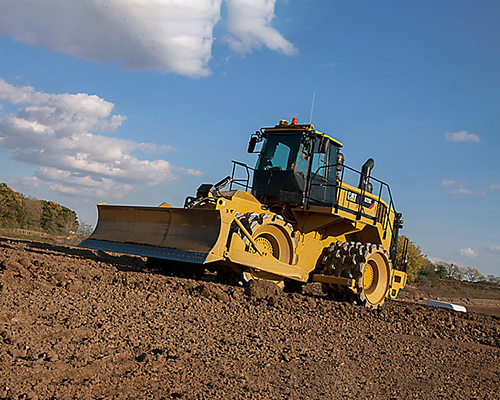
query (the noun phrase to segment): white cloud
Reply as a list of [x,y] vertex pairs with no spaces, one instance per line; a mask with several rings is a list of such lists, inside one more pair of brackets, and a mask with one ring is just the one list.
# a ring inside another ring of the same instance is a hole
[[467,142],[471,141],[476,142],[480,142],[480,140],[479,136],[475,134],[469,133],[466,131],[459,131],[461,132],[456,132],[452,133],[448,132],[445,133],[445,138],[447,141],[462,142]]
[[24,188],[35,189],[39,188],[41,183],[39,179],[35,176],[31,176],[33,177],[25,177],[18,179],[14,179],[10,181],[9,182],[10,185],[14,187],[20,187]]
[[450,191],[452,194],[465,195],[475,195],[479,194],[475,191],[467,189],[461,186],[459,188],[455,188]]
[[442,186],[446,186],[445,187],[454,185],[454,184],[458,182],[454,180],[450,180],[444,179],[442,181]]
[[460,255],[465,257],[472,258],[477,258],[478,255],[477,254],[473,249],[469,248],[464,248],[459,251],[459,253]]
[[489,251],[493,253],[498,254],[500,255],[500,246],[491,246],[488,248],[488,252]]
[[476,190],[468,189],[467,187],[467,183],[460,182],[456,180],[446,179],[442,179],[441,186],[448,188],[449,189],[444,189],[448,192],[455,195],[468,195],[483,196],[487,193]]
[[491,191],[500,190],[500,185],[498,184],[491,184],[489,188]]
[[[43,0],[0,0],[0,32],[22,42],[72,55],[80,58],[105,64],[110,60],[114,60],[128,70],[154,70],[164,72],[171,72],[194,77],[203,77],[209,74],[208,63],[212,56],[212,45],[215,39],[213,35],[214,27],[221,18],[221,0]],[[263,45],[286,54],[293,54],[296,48],[269,24],[274,17],[275,0],[226,0],[228,11],[227,27],[233,36],[231,47],[244,52]]]
[[228,12],[228,31],[235,36],[228,39],[231,47],[235,50],[241,53],[249,52],[253,48],[257,48],[264,45],[273,50],[281,51],[285,54],[290,55],[296,54],[297,51],[293,44],[288,41],[275,29],[270,26],[271,22],[275,17],[274,11],[276,0],[226,0]]
[[164,159],[138,159],[131,152],[140,151],[145,154],[169,151],[169,146],[157,146],[152,143],[139,143],[129,140],[105,136],[90,131],[98,131],[103,132],[116,130],[126,118],[112,113],[114,105],[94,95],[82,94],[49,94],[35,91],[32,87],[14,87],[0,78],[0,99],[20,107],[16,114],[10,114],[0,118],[0,146],[12,151],[12,158],[18,161],[36,165],[40,167],[34,177],[18,181],[23,185],[39,185],[46,182],[50,189],[63,193],[85,197],[109,197],[116,200],[131,191],[133,184],[166,185],[186,174],[201,175],[200,171],[174,166]]

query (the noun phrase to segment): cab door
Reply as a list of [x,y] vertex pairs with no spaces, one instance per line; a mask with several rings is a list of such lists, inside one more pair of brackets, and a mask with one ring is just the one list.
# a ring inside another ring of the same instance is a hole
[[322,151],[321,140],[317,139],[314,144],[311,162],[310,195],[309,203],[315,205],[332,206],[335,198],[335,186],[336,180],[335,167],[331,165],[336,161],[336,146],[333,146],[329,140],[328,146],[325,146],[326,151]]

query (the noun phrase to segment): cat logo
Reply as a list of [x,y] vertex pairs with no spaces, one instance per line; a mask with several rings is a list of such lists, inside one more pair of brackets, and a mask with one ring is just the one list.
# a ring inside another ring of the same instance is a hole
[[353,192],[350,192],[350,190],[347,194],[347,200],[349,201],[356,202],[357,196],[357,194]]
[[[375,200],[371,198],[366,196],[362,196],[362,200],[361,200],[363,208],[364,207],[366,207],[371,209],[375,204]],[[358,195],[359,194],[349,191],[347,193],[347,200],[355,203],[360,204],[360,201]]]

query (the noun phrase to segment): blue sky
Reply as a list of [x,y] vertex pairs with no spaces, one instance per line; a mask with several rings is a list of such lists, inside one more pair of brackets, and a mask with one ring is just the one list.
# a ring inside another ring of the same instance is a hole
[[358,169],[369,156],[375,159],[374,175],[390,184],[397,209],[405,214],[405,233],[432,259],[478,268],[484,274],[500,275],[500,242],[498,205],[500,201],[500,23],[500,1],[444,0],[395,1],[271,0],[150,0],[68,1],[0,0],[0,179],[24,194],[59,202],[77,211],[81,219],[93,224],[97,218],[95,203],[159,205],[163,200],[177,206],[203,182],[214,182],[231,173],[231,159],[253,164],[256,157],[245,153],[249,137],[254,130],[297,116],[301,122],[309,122],[313,95],[315,99],[312,121],[317,128],[343,141],[346,164]]

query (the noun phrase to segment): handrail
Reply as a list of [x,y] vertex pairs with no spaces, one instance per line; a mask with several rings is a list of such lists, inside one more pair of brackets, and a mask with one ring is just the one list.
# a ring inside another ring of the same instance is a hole
[[[232,169],[232,173],[231,175],[232,181],[230,186],[230,190],[234,189],[233,188],[233,183],[237,185],[239,185],[245,188],[245,191],[248,191],[251,187],[250,182],[250,178],[251,172],[249,171],[255,171],[255,169],[248,166],[248,165],[241,162],[232,160],[233,165]],[[247,176],[245,180],[245,178],[239,179],[235,179],[234,175],[235,175],[236,168],[237,166],[241,166],[245,169]]]
[[[306,190],[306,195],[307,201],[306,208],[310,205],[312,187],[317,186],[336,187],[336,191],[334,204],[335,212],[338,212],[338,208],[341,191],[349,191],[341,185],[344,181],[344,174],[346,169],[351,171],[361,176],[363,173],[355,169],[345,165],[336,163],[336,164],[325,165],[318,168],[311,177],[310,182]],[[379,184],[379,192],[376,200],[377,208],[373,219],[375,224],[377,223],[377,219],[383,198],[382,196],[384,188],[387,188],[388,201],[385,202],[388,206],[383,219],[384,238],[389,227],[392,232],[392,223],[390,220],[390,213],[391,209],[395,211],[395,206],[390,188],[388,184],[374,177],[370,176],[369,179]],[[328,178],[322,177],[326,182],[320,184],[314,183],[314,179],[319,175],[319,171],[328,168],[335,168],[336,171],[341,171],[340,177],[336,174],[335,182],[329,180]],[[363,199],[367,190],[363,187],[361,188],[360,199],[358,202],[357,219],[361,218],[363,206]],[[341,169],[337,169],[339,165]]]

